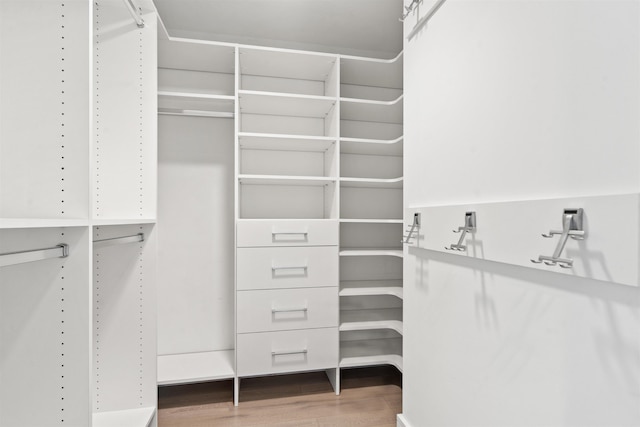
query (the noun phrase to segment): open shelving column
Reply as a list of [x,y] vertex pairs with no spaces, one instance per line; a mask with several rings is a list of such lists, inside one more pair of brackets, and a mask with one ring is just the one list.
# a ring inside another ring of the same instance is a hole
[[388,61],[353,57],[341,57],[341,83],[340,106],[341,117],[340,156],[341,213],[340,218],[340,368],[346,368],[387,364],[392,365],[402,371],[402,199],[403,178],[402,87],[402,55]]

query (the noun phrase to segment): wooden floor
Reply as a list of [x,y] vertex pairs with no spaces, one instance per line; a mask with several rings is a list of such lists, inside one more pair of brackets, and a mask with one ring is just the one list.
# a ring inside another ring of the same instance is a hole
[[325,427],[333,426],[384,427],[396,427],[396,414],[402,412],[401,374],[393,367],[351,369],[342,371],[342,390],[340,395],[336,396],[324,372],[242,379],[240,391],[240,405],[234,408],[232,400],[232,383],[228,381],[189,385],[165,387],[159,389],[158,415],[159,427],[248,426]]

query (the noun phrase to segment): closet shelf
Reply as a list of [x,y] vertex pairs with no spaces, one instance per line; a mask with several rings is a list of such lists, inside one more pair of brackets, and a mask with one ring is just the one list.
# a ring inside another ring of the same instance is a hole
[[358,218],[354,219],[344,218],[339,219],[340,223],[349,223],[372,224],[403,224],[403,219],[360,219]]
[[352,56],[341,56],[341,70],[340,75],[342,84],[347,84],[388,88],[403,89],[403,63],[402,58],[403,54],[402,52],[394,58],[386,60],[382,59],[356,57]]
[[235,374],[234,366],[235,360],[235,355],[233,350],[218,351],[180,354],[172,355],[158,355],[157,378],[158,385],[164,385],[183,384],[234,378]]
[[182,112],[186,115],[192,114],[190,115],[202,115],[216,113],[233,113],[234,109],[235,97],[233,96],[196,93],[164,91],[158,91],[158,106],[159,112]]
[[363,340],[349,341],[341,341],[339,366],[342,368],[366,366],[387,365],[392,365],[402,372],[403,368],[402,351],[402,338],[391,338],[389,339]]
[[341,145],[340,149],[342,154],[363,154],[370,155],[393,156],[403,156],[403,136],[398,137],[398,138],[386,140],[362,138],[340,137]]
[[119,225],[125,225],[148,224],[154,224],[158,221],[154,218],[133,218],[113,219],[108,218],[102,219],[95,218],[90,221],[90,225],[96,226]]
[[268,175],[252,175],[245,174],[241,175],[238,175],[239,183],[246,185],[275,185],[298,186],[322,186],[336,183],[337,178],[333,177],[303,176],[290,176]]
[[298,117],[325,118],[331,111],[334,107],[337,101],[337,97],[332,97],[271,92],[239,90],[239,99],[240,113]]
[[333,137],[325,137],[300,135],[278,134],[260,133],[238,132],[238,141],[241,149],[281,150],[284,151],[310,151],[317,152],[326,151],[336,143],[337,138]]
[[403,299],[403,293],[402,280],[374,280],[372,281],[342,281],[340,284],[339,296],[343,297],[354,296],[380,296],[389,295],[394,296],[400,299]]
[[402,323],[402,308],[389,308],[385,309],[373,309],[351,310],[344,310],[340,311],[340,324],[339,329],[341,332],[350,331],[376,330],[385,329],[393,330],[402,335],[403,326]]
[[156,412],[155,407],[142,407],[144,408],[139,408],[127,410],[102,412],[93,413],[93,417],[92,427],[112,427],[116,426],[139,427],[146,427],[150,425]]
[[386,256],[403,257],[403,253],[402,249],[398,248],[379,249],[369,248],[345,248],[340,250],[339,255],[342,256]]
[[372,188],[378,188],[401,189],[403,186],[403,177],[393,178],[389,179],[369,178],[341,177],[340,182],[342,187]]
[[351,120],[363,122],[389,123],[398,124],[402,124],[402,117],[403,113],[402,100],[403,95],[401,95],[393,101],[375,101],[367,99],[340,98],[340,120]]
[[332,70],[337,59],[336,55],[308,52],[295,52],[272,48],[251,48],[241,47],[239,51],[240,59],[239,58],[240,73],[244,75],[249,75],[282,78],[318,81],[326,81]]
[[43,219],[35,218],[0,218],[0,229],[38,228],[70,227],[80,227],[89,225],[89,219],[63,219],[47,218]]

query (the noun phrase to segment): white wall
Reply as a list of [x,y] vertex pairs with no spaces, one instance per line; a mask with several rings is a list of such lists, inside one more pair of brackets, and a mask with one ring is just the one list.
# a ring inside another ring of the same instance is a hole
[[[640,9],[638,1],[474,1],[448,0],[415,37],[405,44],[405,206],[412,207],[632,193],[640,191]],[[637,288],[418,249],[405,250],[404,418],[410,426],[611,426],[640,425],[640,294]],[[417,18],[413,15],[404,23],[407,35]]]

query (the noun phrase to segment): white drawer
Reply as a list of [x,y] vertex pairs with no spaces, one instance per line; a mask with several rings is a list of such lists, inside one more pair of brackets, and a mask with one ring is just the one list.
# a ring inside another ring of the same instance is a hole
[[290,248],[286,247],[264,248],[237,248],[237,290],[320,287],[333,286],[338,286],[338,248],[333,246],[323,247],[300,247]]
[[336,368],[339,362],[338,349],[338,328],[323,328],[317,329],[241,334],[237,335],[237,366],[238,376],[248,376]]
[[241,291],[237,292],[237,329],[239,333],[259,332],[313,328],[338,327],[338,287],[327,287],[325,288],[313,288]]
[[283,246],[325,246],[338,245],[338,220],[296,220],[266,221],[255,221],[239,221],[237,227],[237,247]]

